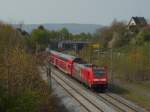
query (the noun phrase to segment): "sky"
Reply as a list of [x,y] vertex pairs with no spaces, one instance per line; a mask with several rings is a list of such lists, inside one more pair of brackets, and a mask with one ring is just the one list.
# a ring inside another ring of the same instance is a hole
[[148,19],[150,19],[150,0],[0,0],[0,20],[5,22],[14,23],[34,24],[55,23],[73,23],[90,24],[94,24],[109,25],[114,19],[128,21],[133,16],[143,16]]

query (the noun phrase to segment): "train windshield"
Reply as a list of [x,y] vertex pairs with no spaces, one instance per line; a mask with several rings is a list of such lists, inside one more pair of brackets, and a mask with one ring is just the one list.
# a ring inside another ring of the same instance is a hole
[[93,69],[94,74],[96,77],[100,77],[104,75],[105,75],[106,71],[105,73],[105,70],[99,69]]

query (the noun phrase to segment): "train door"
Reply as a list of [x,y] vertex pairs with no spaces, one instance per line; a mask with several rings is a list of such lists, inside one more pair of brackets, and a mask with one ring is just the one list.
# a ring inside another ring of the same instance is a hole
[[69,75],[72,75],[72,64],[68,63],[70,64],[67,64],[67,70]]

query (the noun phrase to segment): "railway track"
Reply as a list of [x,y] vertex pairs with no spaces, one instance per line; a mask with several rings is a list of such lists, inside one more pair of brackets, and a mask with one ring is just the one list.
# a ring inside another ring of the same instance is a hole
[[147,111],[143,108],[142,108],[127,100],[113,93],[109,92],[105,94],[110,97],[115,100],[116,100],[124,105],[125,105],[130,108],[131,108],[137,112],[149,112]]
[[101,100],[102,100],[107,104],[109,105],[116,110],[120,112],[140,112],[136,110],[131,107],[130,107],[123,103],[118,101],[118,100],[113,98],[106,94],[98,94],[98,98]]
[[[87,112],[91,112],[91,110],[88,107],[86,107],[86,105],[83,104],[83,102],[82,102],[84,99],[82,99],[82,101],[78,100],[82,98],[79,98],[79,96],[74,94],[75,94],[73,90],[71,90],[71,88],[68,87],[65,87],[66,86],[65,83],[63,82],[58,78],[56,76],[53,76],[53,78],[64,90],[67,91],[67,93],[69,93],[70,96],[72,96]],[[78,97],[78,98],[77,97]]]
[[66,75],[62,75],[65,74],[61,72],[54,68],[53,67],[52,74],[52,78],[54,78],[57,82],[58,83],[73,97],[89,112],[147,112],[146,110],[142,109],[137,106],[129,104],[129,103],[122,100],[121,100],[114,95],[110,93],[95,93],[89,90],[82,86],[74,80]]
[[84,90],[82,88],[78,87],[72,83],[70,83],[70,81],[66,78],[59,74],[61,73],[54,71],[52,73],[52,79],[53,77],[55,81],[56,79],[57,83],[58,83],[73,97],[89,112],[116,112],[116,111],[108,106],[104,103],[98,100],[96,100],[98,99]]

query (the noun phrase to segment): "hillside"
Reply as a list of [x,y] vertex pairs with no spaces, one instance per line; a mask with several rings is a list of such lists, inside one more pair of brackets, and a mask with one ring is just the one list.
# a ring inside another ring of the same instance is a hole
[[[89,32],[90,33],[94,33],[98,28],[102,28],[102,25],[92,24],[43,24],[44,27],[49,30],[59,30],[65,27],[66,28],[72,33],[76,34],[79,33],[83,32],[88,33]],[[30,32],[34,29],[38,27],[40,24],[24,24],[22,28],[28,32]],[[19,27],[19,25],[14,25],[15,27]]]

